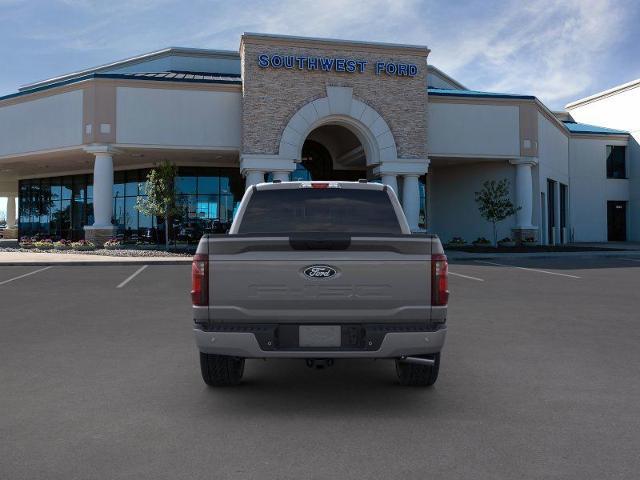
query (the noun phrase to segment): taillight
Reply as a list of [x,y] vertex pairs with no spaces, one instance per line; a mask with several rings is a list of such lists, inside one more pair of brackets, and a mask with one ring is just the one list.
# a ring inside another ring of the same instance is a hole
[[329,183],[322,183],[314,182],[311,184],[313,189],[325,189],[329,188]]
[[446,256],[442,254],[437,254],[431,256],[431,302],[432,306],[447,306],[449,294],[448,287],[448,265]]
[[207,306],[209,302],[208,281],[209,281],[208,272],[208,256],[203,254],[196,254],[193,259],[192,266],[192,288],[191,292],[192,302],[193,306]]

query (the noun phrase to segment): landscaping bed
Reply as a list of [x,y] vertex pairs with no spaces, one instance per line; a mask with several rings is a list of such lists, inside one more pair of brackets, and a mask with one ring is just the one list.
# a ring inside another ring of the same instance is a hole
[[527,246],[523,245],[509,246],[502,246],[494,247],[490,245],[466,245],[460,246],[444,245],[445,251],[458,251],[472,253],[532,253],[555,252],[577,252],[600,251],[621,251],[616,248],[598,247],[561,245],[557,246],[547,245]]
[[61,250],[50,248],[44,249],[36,248],[0,248],[0,252],[15,252],[52,254],[74,254],[91,255],[115,257],[189,257],[193,256],[194,251],[169,251],[158,249],[141,249],[137,248],[109,249],[82,250],[68,249]]

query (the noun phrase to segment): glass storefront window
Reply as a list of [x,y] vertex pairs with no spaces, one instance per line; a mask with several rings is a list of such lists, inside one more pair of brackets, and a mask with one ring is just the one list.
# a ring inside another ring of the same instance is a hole
[[199,218],[213,219],[219,217],[218,210],[218,195],[198,195],[197,200],[196,217]]
[[176,183],[176,191],[180,194],[191,194],[197,192],[197,177],[191,176],[178,176],[175,181]]
[[219,188],[220,186],[219,177],[212,177],[208,176],[206,177],[199,177],[198,180],[198,190],[197,190],[199,194],[218,194]]
[[290,175],[292,181],[312,181],[311,173],[306,169],[302,163],[296,163],[296,168]]
[[75,202],[84,202],[85,198],[87,182],[86,180],[86,176],[82,175],[78,175],[73,177],[72,197]]
[[60,180],[62,180],[61,185],[61,196],[60,198],[64,200],[70,200],[72,197],[73,190],[72,186],[72,182],[73,178],[71,177],[64,177]]
[[[83,226],[93,224],[93,176],[89,174],[71,176],[21,180],[19,187],[20,214],[19,223],[20,235],[38,235],[54,239],[63,238],[80,239],[84,236]],[[188,234],[189,240],[197,239],[205,231],[224,232],[229,225],[220,226],[220,222],[230,222],[244,192],[244,182],[237,168],[222,168],[180,167],[175,186],[180,193],[178,201],[183,213],[172,220],[171,236],[175,239],[185,237],[184,232],[196,230],[197,235]],[[118,234],[128,240],[148,242],[163,241],[161,219],[141,214],[135,207],[138,196],[143,194],[149,169],[144,170],[118,171],[114,173],[113,201],[113,223]]]
[[230,222],[233,220],[235,211],[236,203],[232,195],[221,195],[220,198],[220,219],[223,221]]
[[128,171],[130,172],[125,172],[126,174],[125,192],[125,196],[129,197],[130,196],[138,196],[138,174],[137,176],[138,171]]
[[118,172],[114,172],[114,176],[113,193],[114,198],[123,198],[125,195],[125,172],[121,171],[116,171]]
[[86,185],[86,189],[87,193],[86,194],[88,199],[94,198],[93,197],[93,175],[89,175],[87,178]]
[[421,230],[426,230],[428,222],[427,217],[427,208],[426,204],[427,200],[426,183],[426,175],[420,177],[419,181],[420,203],[420,208],[418,225]]
[[124,197],[114,197],[113,216],[113,224],[117,229],[119,233],[123,233],[125,226],[125,210]]

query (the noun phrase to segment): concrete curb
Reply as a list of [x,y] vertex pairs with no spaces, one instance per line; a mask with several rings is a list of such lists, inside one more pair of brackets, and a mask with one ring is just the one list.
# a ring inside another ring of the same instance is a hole
[[466,255],[462,255],[458,252],[445,252],[449,260],[467,260],[512,259],[551,259],[564,258],[587,257],[603,258],[632,257],[640,259],[640,251],[628,250],[624,251],[593,251],[571,252],[555,252],[523,253],[469,253]]
[[140,259],[125,261],[121,260],[109,261],[46,261],[20,261],[0,262],[0,267],[5,266],[115,266],[138,265],[186,265],[192,262],[192,258],[187,258],[180,260],[171,259],[163,260],[152,260],[141,258]]

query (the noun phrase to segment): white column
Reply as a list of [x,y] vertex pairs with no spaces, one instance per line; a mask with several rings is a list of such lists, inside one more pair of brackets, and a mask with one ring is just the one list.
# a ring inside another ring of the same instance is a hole
[[274,171],[272,172],[273,176],[273,180],[278,180],[282,182],[286,182],[289,181],[289,171]]
[[537,228],[532,225],[533,203],[533,188],[532,165],[536,163],[533,161],[526,161],[519,160],[510,162],[516,166],[516,175],[515,190],[517,206],[522,207],[516,214],[517,229],[530,229]]
[[419,175],[406,174],[403,175],[402,196],[402,204],[404,212],[410,227],[411,231],[418,231],[418,224],[420,208],[419,182],[418,179]]
[[393,189],[396,194],[397,195],[398,195],[398,191],[397,176],[394,174],[383,174],[381,177],[382,183]]
[[94,227],[99,228],[112,228],[113,206],[113,178],[114,178],[112,153],[108,151],[95,152],[93,191]]
[[6,220],[7,224],[7,228],[14,228],[16,225],[16,207],[15,196],[7,196],[7,216]]
[[246,170],[245,175],[246,189],[250,188],[250,187],[259,183],[264,183],[264,177],[265,171],[261,170]]

